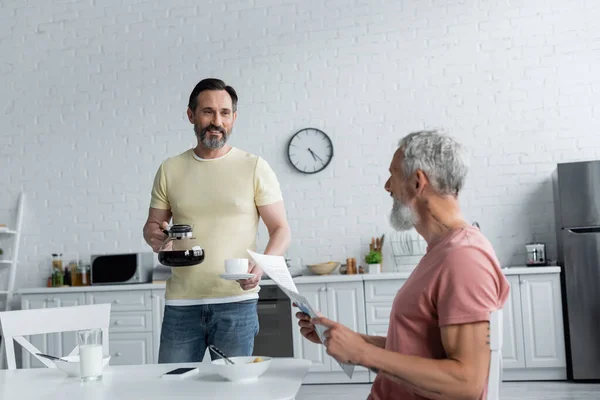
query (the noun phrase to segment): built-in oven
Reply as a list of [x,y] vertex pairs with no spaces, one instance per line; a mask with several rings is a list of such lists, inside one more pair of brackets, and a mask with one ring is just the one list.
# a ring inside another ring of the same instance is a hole
[[257,356],[278,357],[293,357],[292,317],[291,304],[290,300],[281,289],[274,285],[272,286],[261,286],[257,305],[257,309],[259,321],[259,332],[255,338],[253,355]]

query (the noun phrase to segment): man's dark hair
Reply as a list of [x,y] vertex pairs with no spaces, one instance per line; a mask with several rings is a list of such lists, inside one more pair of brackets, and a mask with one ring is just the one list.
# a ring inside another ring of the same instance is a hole
[[208,78],[200,81],[194,88],[190,96],[188,106],[194,113],[197,105],[197,100],[198,96],[202,91],[211,90],[225,90],[230,96],[232,100],[232,111],[236,112],[237,108],[237,104],[238,98],[236,92],[234,88],[225,84],[222,80],[214,78]]

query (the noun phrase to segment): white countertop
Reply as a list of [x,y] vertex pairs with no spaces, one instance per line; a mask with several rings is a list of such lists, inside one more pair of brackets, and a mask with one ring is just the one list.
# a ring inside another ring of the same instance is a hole
[[[70,292],[74,293],[79,292],[104,291],[141,290],[158,290],[165,289],[165,283],[152,283],[148,284],[99,285],[97,286],[72,287],[49,288],[47,287],[27,288],[19,289],[16,293],[23,294],[42,294],[62,292]],[[412,272],[408,271],[406,272],[384,272],[380,274],[367,274],[345,275],[340,274],[322,275],[306,275],[293,278],[295,284],[338,282],[368,281],[402,279],[407,279]],[[551,273],[559,273],[561,268],[557,266],[539,267],[529,267],[515,266],[501,269],[505,275],[527,275]],[[263,279],[260,284],[262,286],[268,286],[275,285],[273,281],[269,279]]]

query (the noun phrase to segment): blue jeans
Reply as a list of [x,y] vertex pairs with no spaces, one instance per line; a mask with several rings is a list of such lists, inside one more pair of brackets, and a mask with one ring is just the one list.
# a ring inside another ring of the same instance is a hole
[[[220,349],[228,356],[251,356],[253,351],[255,337],[259,330],[259,325],[257,311],[257,299],[232,303],[200,305],[190,306],[165,306],[160,341],[159,356],[158,363],[165,363],[202,362],[208,344],[213,345]],[[210,352],[213,360],[219,357]]]

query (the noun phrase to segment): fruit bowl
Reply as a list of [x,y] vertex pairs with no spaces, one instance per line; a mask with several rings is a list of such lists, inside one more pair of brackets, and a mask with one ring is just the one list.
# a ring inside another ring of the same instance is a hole
[[340,263],[338,262],[334,262],[330,262],[307,265],[308,269],[313,273],[319,275],[323,275],[330,274],[336,270],[340,265]]

